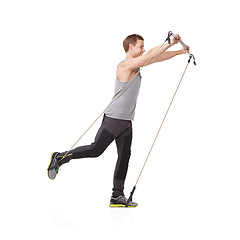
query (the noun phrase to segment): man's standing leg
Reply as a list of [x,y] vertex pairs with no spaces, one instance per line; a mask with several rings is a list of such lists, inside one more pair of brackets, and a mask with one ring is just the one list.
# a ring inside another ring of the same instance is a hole
[[130,158],[131,153],[132,133],[132,125],[123,132],[115,139],[118,153],[118,158],[115,169],[113,183],[113,192],[112,197],[124,196],[124,191],[123,193],[124,188],[124,184],[127,173],[129,160]]
[[114,188],[113,186],[113,191],[109,206],[112,207],[136,207],[139,205],[136,203],[131,201],[127,204],[127,199],[124,195],[124,184],[128,169],[128,165],[131,153],[132,133],[132,126],[130,126],[116,138],[116,142],[118,153],[118,158],[115,169],[113,182]]

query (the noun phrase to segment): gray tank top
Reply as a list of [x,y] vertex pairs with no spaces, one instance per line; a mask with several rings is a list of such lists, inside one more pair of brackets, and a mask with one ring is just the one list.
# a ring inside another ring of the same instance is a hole
[[[134,78],[131,82],[121,93],[119,92],[127,85],[128,82],[120,82],[116,76],[115,85],[115,94],[113,98],[114,99],[119,93],[121,94],[111,103],[111,104],[105,112],[106,116],[117,119],[126,120],[134,120],[135,111],[137,99],[138,96],[141,83],[141,76],[140,71]],[[139,67],[136,71],[137,72],[139,71]]]

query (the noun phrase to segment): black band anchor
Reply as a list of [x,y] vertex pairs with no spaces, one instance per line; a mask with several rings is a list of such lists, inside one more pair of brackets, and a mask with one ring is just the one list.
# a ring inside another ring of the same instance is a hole
[[132,201],[132,197],[136,188],[136,184],[133,188],[127,201],[126,207],[128,207],[130,201]]

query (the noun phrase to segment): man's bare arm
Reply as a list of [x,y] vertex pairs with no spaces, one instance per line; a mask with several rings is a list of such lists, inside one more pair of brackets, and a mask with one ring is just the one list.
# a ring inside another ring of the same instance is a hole
[[167,51],[165,52],[161,55],[160,56],[157,61],[159,62],[167,60],[173,58],[171,57],[175,57],[175,56],[187,53],[189,50],[189,46],[187,50],[183,48],[181,50],[177,51]]
[[134,58],[128,60],[121,63],[120,67],[121,67],[124,72],[124,70],[128,71],[132,71],[140,67],[145,66],[158,62],[161,55],[169,48],[174,44],[163,44],[165,45],[155,47],[151,49],[145,54],[141,56]]
[[135,70],[138,68],[149,65],[154,63],[159,62],[170,59],[171,58],[180,54],[186,53],[188,50],[183,49],[178,51],[170,51],[166,52],[167,49],[176,44],[182,39],[177,35],[178,38],[176,39],[172,37],[171,38],[171,44],[167,43],[160,46],[155,47],[151,49],[145,54],[141,56],[134,58],[129,59],[125,61],[120,64],[117,70],[117,75],[119,80],[123,82],[129,81],[134,75]]

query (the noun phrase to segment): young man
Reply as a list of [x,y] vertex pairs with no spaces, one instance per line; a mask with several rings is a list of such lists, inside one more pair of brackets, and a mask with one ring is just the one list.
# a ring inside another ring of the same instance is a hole
[[[182,49],[178,51],[166,51],[166,50],[180,41],[179,35],[177,35],[177,39],[171,37],[171,44],[167,43],[160,48],[158,47],[153,48],[143,55],[145,51],[144,46],[144,39],[139,35],[134,34],[128,36],[123,42],[123,46],[126,53],[126,59],[121,62],[120,63],[117,68],[115,84],[115,91],[114,100],[105,112],[101,126],[98,131],[94,141],[91,145],[78,147],[68,152],[67,156],[64,157],[67,152],[54,152],[51,156],[51,160],[48,169],[48,177],[53,180],[56,176],[61,165],[66,163],[73,159],[92,157],[97,157],[102,154],[109,145],[115,140],[117,148],[118,156],[113,179],[113,191],[110,203],[110,207],[125,207],[127,203],[127,199],[124,195],[124,184],[128,168],[128,165],[131,153],[132,131],[132,121],[134,118],[136,104],[141,82],[141,76],[139,70],[140,67],[167,60],[175,56],[188,52],[189,50]],[[137,203],[131,202],[127,205],[130,207],[136,207]]]

